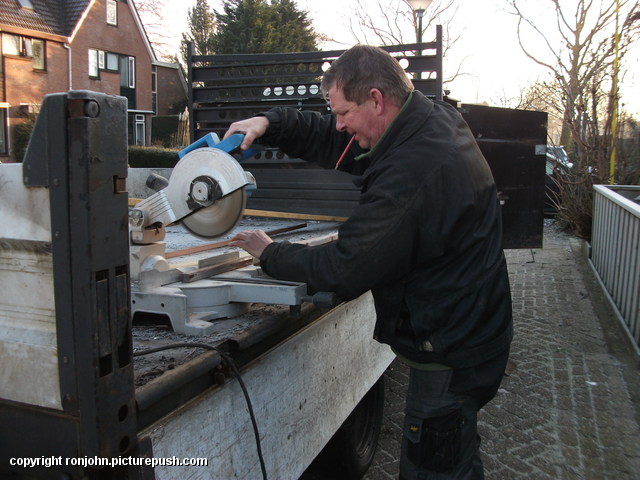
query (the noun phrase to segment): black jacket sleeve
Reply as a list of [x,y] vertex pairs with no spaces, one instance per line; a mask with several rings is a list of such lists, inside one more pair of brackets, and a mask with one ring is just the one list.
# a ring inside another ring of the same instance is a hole
[[[325,168],[333,168],[350,140],[350,135],[345,132],[337,132],[335,116],[330,114],[324,115],[311,111],[300,111],[293,108],[277,107],[263,114],[269,120],[270,126],[263,138],[264,142],[272,146],[276,146],[291,157],[317,162],[321,166]],[[351,163],[354,157],[363,151],[356,145],[352,145],[349,151],[347,164]]]
[[315,291],[334,291],[343,299],[355,298],[375,286],[401,283],[413,268],[416,244],[419,240],[415,232],[416,228],[410,191],[398,191],[393,171],[383,172],[372,187],[362,195],[360,204],[346,222],[340,227],[338,241],[328,245],[311,247],[283,242],[271,244],[261,255],[261,265],[266,273],[276,278],[305,282]]

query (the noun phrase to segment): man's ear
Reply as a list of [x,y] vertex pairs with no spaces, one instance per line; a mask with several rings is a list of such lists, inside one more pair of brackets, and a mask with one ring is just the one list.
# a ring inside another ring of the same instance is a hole
[[385,99],[381,91],[375,87],[370,90],[370,100],[373,101],[375,109],[376,109],[376,113],[380,114],[384,111],[385,103]]

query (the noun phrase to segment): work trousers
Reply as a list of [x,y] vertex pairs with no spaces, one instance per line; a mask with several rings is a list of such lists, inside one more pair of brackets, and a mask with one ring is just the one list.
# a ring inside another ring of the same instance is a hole
[[429,371],[410,368],[410,377],[407,395],[400,465],[400,480],[484,480],[483,467],[479,452],[480,438],[477,432],[477,412],[495,396],[503,376],[508,357],[508,351],[483,364],[472,368]]

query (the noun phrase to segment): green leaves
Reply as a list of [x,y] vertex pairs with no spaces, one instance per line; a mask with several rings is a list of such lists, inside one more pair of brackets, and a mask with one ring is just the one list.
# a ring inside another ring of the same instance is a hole
[[213,52],[219,54],[248,53],[279,53],[299,51],[314,51],[318,49],[316,45],[318,37],[306,12],[298,10],[293,0],[225,0],[223,4],[223,12],[215,12],[216,24],[216,31],[212,39]]

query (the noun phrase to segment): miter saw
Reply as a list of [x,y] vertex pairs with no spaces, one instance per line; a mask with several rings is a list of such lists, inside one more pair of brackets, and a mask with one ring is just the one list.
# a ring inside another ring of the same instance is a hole
[[[306,283],[277,281],[264,275],[258,266],[253,266],[251,256],[240,257],[238,251],[176,266],[167,261],[165,253],[165,227],[178,221],[196,237],[209,238],[221,236],[233,229],[242,217],[247,197],[257,186],[252,175],[244,170],[231,154],[240,148],[244,135],[234,135],[221,142],[213,133],[179,152],[180,159],[174,168],[168,181],[156,178],[152,183],[160,184],[161,189],[129,210],[130,240],[130,270],[132,281],[132,313],[141,312],[169,317],[174,332],[192,335],[206,335],[214,329],[212,320],[237,316],[247,311],[251,303],[279,304],[297,307],[306,300],[325,307],[336,303],[333,294],[307,295]],[[238,270],[237,265],[247,265]]]
[[180,221],[189,230],[196,235],[205,238],[212,238],[225,234],[235,226],[242,216],[247,196],[256,187],[255,180],[251,174],[243,169],[229,152],[237,149],[242,141],[243,135],[235,135],[221,143],[214,134],[209,134],[210,146],[200,146],[204,143],[199,141],[179,153],[180,160],[174,167],[169,181],[158,192],[141,202],[130,211],[129,218],[132,244],[146,244],[164,239],[164,226]]

